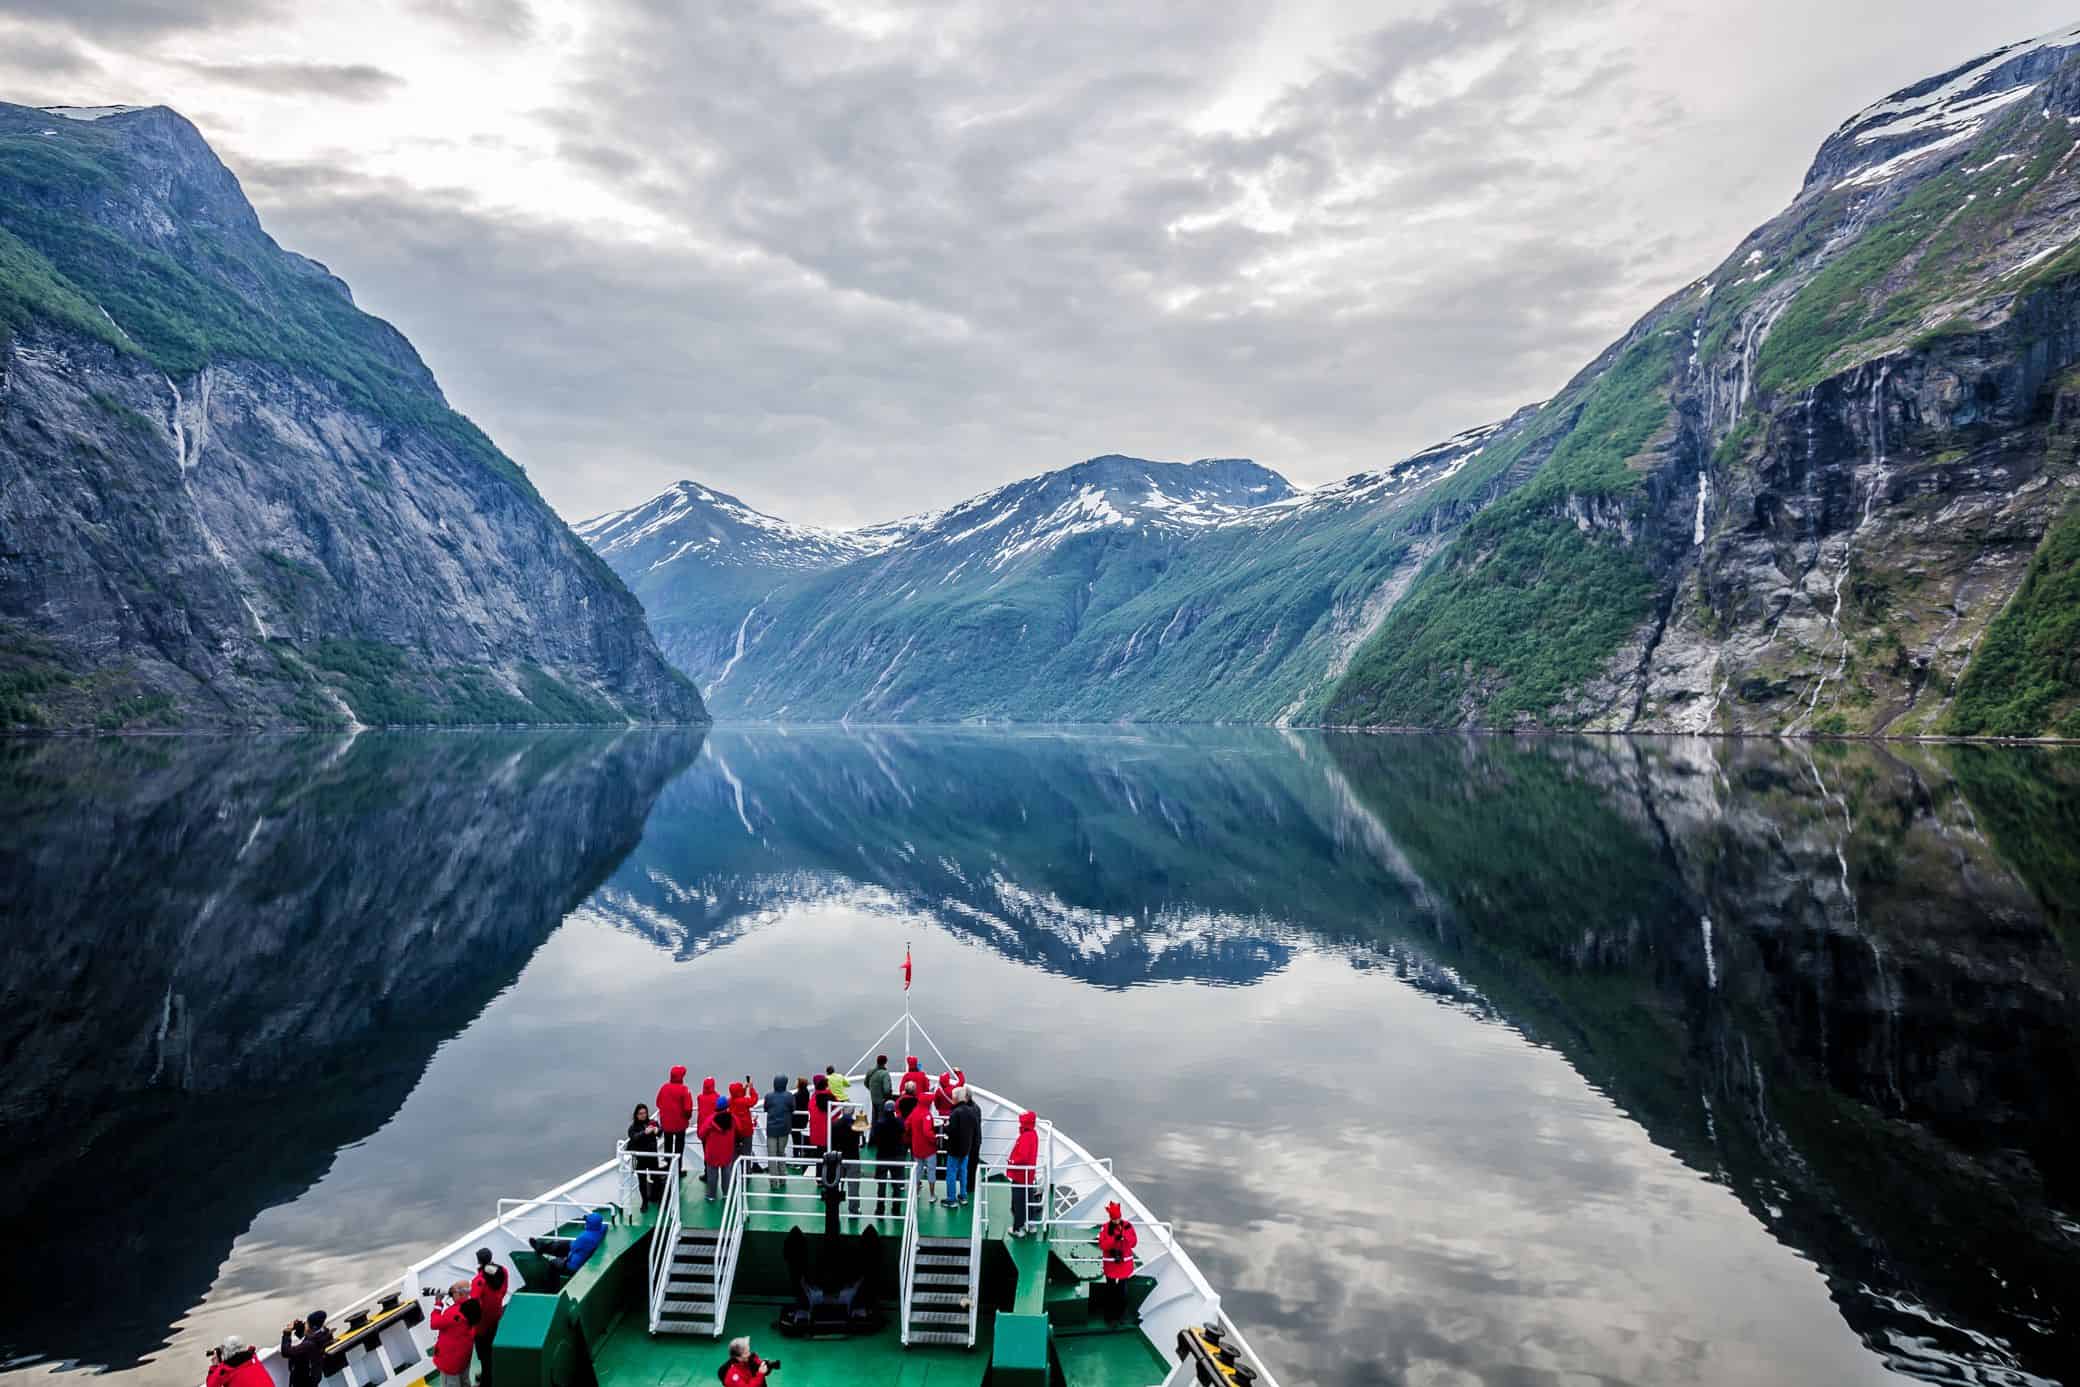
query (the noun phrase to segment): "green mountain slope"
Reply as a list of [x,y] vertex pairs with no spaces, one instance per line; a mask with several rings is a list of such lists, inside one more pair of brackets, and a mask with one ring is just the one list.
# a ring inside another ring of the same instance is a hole
[[64,113],[0,104],[0,725],[37,727],[700,720],[706,716],[694,688],[661,658],[626,587],[545,505],[519,469],[446,401],[426,366],[396,329],[356,308],[344,283],[268,238],[234,178],[189,123],[165,108]]

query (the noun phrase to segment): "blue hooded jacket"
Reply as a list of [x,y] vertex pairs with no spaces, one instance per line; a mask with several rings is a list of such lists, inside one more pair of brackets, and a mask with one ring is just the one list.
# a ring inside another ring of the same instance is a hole
[[605,1238],[605,1220],[599,1212],[593,1212],[586,1216],[583,1230],[573,1239],[570,1251],[565,1261],[565,1271],[574,1273],[579,1270]]

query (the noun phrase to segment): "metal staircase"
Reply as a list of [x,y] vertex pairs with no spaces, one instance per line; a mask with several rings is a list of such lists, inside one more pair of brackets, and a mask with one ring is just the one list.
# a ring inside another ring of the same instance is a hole
[[653,1328],[656,1333],[715,1335],[721,1330],[722,1302],[718,1294],[718,1275],[722,1269],[724,1245],[722,1229],[682,1229],[672,1249],[661,1303]]
[[941,1345],[970,1346],[974,1341],[976,1276],[978,1260],[970,1237],[918,1237],[907,1303],[904,1342],[909,1345]]

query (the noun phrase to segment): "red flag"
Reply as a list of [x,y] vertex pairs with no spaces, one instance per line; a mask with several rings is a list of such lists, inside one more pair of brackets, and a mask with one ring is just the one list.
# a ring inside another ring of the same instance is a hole
[[912,963],[909,945],[906,942],[906,950],[902,968],[904,976],[904,987],[906,991],[910,988],[912,980]]

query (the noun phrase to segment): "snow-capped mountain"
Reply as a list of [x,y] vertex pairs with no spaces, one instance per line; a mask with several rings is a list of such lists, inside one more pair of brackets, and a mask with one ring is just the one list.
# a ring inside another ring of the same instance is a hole
[[1409,499],[1437,492],[1513,420],[1468,431],[1389,467],[1307,492],[1245,458],[1171,463],[1108,455],[997,488],[942,510],[855,532],[819,530],[765,516],[720,493],[686,482],[648,503],[577,527],[648,604],[661,646],[734,715],[822,719],[1014,717],[1036,719],[1147,717],[1152,704],[1173,717],[1230,717],[1238,703],[1267,722],[1324,681],[1367,627],[1367,596],[1384,575],[1419,563],[1433,541],[1399,535]]

